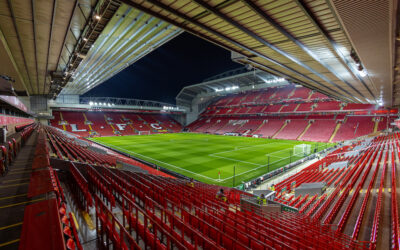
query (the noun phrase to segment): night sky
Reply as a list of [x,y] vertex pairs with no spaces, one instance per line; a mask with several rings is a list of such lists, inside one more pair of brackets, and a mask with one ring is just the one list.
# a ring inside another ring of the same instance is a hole
[[206,78],[222,73],[226,71],[239,68],[242,65],[236,63],[231,60],[229,51],[215,45],[190,34],[185,32],[152,52],[121,72],[102,84],[86,93],[85,96],[100,96],[130,98],[161,101],[171,103],[175,103],[175,97],[184,86],[190,85],[202,82]]

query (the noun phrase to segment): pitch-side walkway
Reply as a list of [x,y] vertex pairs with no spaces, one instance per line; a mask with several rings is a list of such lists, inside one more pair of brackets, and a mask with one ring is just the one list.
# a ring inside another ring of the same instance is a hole
[[317,161],[317,158],[316,157],[315,159],[305,162],[292,169],[285,173],[277,176],[267,181],[262,183],[261,185],[256,188],[249,191],[251,194],[253,190],[264,190],[268,189],[273,185],[278,183],[299,172],[305,168],[309,166]]

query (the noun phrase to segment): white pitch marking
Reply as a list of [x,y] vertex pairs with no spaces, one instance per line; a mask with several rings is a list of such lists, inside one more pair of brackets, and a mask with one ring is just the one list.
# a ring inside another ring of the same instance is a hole
[[[224,151],[211,154],[210,155],[220,154],[228,152],[240,151],[239,150],[251,148],[263,146],[268,146],[278,144],[288,144],[288,143],[272,142],[274,143],[262,144],[251,146],[244,146],[239,148],[239,147],[236,149]],[[274,152],[278,152],[280,151],[276,151]]]
[[258,164],[250,162],[238,160],[231,158],[224,157],[215,155],[209,155],[209,156],[221,158],[237,162],[240,162],[249,164],[259,166],[263,166],[260,164]]
[[[242,162],[258,166],[260,166],[255,168],[236,175],[234,176],[239,176],[259,169],[263,167],[266,167],[268,165],[264,165],[236,160],[231,158],[221,157],[214,154],[218,154],[228,152],[237,151],[243,149],[251,148],[261,146],[271,145],[276,144],[288,144],[292,145],[290,143],[274,142],[273,143],[256,145],[255,146],[243,147],[239,148],[241,149],[225,151],[212,154],[208,155],[211,156],[225,159],[238,162]],[[155,159],[135,152],[125,149],[119,147],[114,145],[111,145],[111,147],[115,147],[120,149],[120,150],[129,152],[140,156],[144,158],[150,159],[154,161],[159,162],[172,167],[188,172],[192,174],[196,175],[218,182],[222,182],[233,178],[233,176],[225,178],[226,179],[216,179],[208,177],[198,173],[193,172],[188,170],[168,163],[161,161]],[[288,159],[289,157],[283,158],[285,157],[281,157],[275,156],[273,154],[278,152],[290,150],[291,149],[287,148],[282,150],[272,152],[272,153],[268,155],[272,155],[274,157],[281,158],[281,160],[277,160],[269,164],[273,164],[282,160],[283,159]],[[151,144],[149,143],[138,143],[141,144]],[[192,140],[187,140],[190,141]]]
[[196,175],[215,181],[219,180],[217,179],[211,178],[198,173],[193,172],[188,170],[171,164],[161,161],[155,159],[138,153],[128,150],[124,149],[114,145],[110,146],[112,147],[119,148],[120,150],[132,153],[140,156],[144,158],[150,159],[154,161],[159,162],[172,167],[177,168],[190,173]]

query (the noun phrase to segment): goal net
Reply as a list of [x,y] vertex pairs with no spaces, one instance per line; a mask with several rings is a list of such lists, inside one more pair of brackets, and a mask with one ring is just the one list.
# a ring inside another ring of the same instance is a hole
[[150,131],[138,131],[138,134],[141,135],[150,135]]
[[305,156],[310,154],[311,152],[311,145],[309,144],[302,144],[294,146],[294,153],[292,153],[296,156]]

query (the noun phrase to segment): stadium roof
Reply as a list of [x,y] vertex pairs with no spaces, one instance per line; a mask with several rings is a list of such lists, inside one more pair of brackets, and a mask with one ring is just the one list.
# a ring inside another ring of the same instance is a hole
[[67,1],[47,0],[41,1],[9,0],[0,2],[0,52],[2,69],[1,73],[15,78],[14,88],[19,95],[28,94],[50,94],[53,98],[61,92],[65,94],[82,94],[106,80],[184,30],[234,52],[234,60],[283,77],[293,82],[317,89],[334,97],[352,102],[377,103],[389,106],[400,104],[400,74],[398,46],[400,39],[398,35],[398,0],[354,1],[267,0],[263,1],[247,0],[180,0],[176,1],[164,0],[73,0]]
[[0,47],[1,69],[0,73],[15,78],[14,88],[19,95],[27,95],[50,94],[52,98],[59,93],[65,87],[62,94],[83,94],[133,63],[151,51],[179,34],[181,30],[163,21],[116,1],[108,0],[28,1],[22,0],[0,1]]
[[184,87],[176,97],[177,103],[192,103],[193,99],[201,95],[215,96],[222,94],[227,94],[244,89],[255,88],[259,88],[270,87],[280,85],[288,84],[288,80],[276,76],[261,70],[247,70],[244,68],[232,70],[216,76],[206,79],[204,82]]
[[105,110],[117,109],[126,110],[132,109],[139,110],[156,110],[166,112],[185,112],[186,110],[175,105],[168,103],[156,101],[124,98],[106,97],[81,97],[64,95],[60,95],[55,99],[48,103],[53,108],[61,108],[74,110],[75,109],[82,109]]
[[362,1],[340,1],[268,0],[264,1],[242,0],[221,0],[215,1],[193,0],[170,1],[166,0],[121,0],[126,3],[196,35],[237,53],[236,60],[245,64],[250,64],[258,68],[281,76],[303,85],[315,87],[337,98],[353,102],[382,103],[387,107],[400,102],[393,94],[394,82],[400,70],[394,71],[397,55],[396,43],[398,1],[392,0]]

